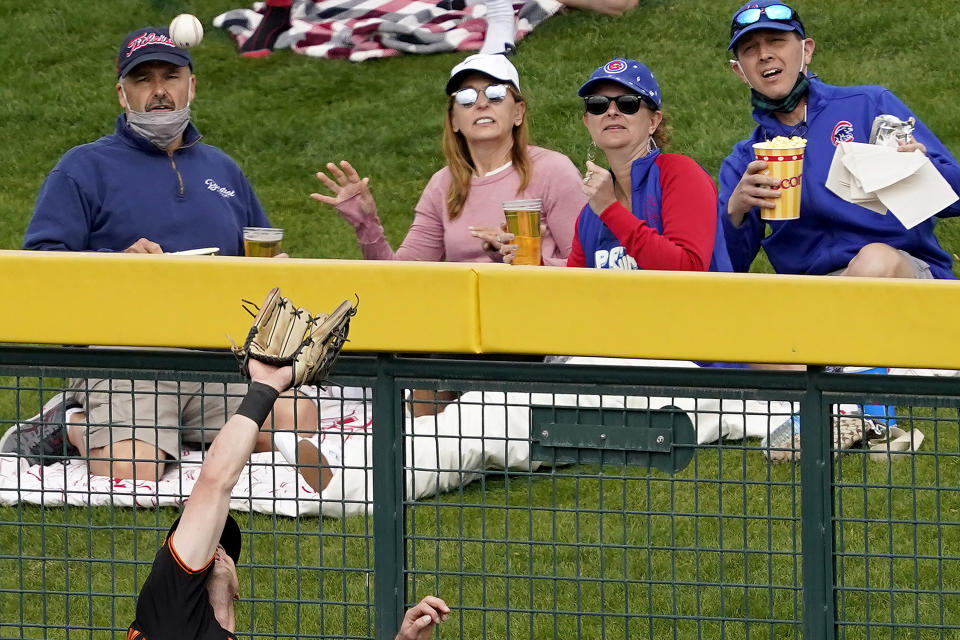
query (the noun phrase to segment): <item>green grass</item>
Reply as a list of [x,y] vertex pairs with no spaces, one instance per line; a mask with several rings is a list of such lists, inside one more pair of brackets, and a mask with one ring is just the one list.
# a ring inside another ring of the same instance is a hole
[[[700,448],[689,466],[673,477],[636,468],[577,466],[509,476],[493,473],[459,491],[422,501],[408,508],[408,581],[414,598],[436,591],[456,606],[455,616],[440,637],[527,637],[571,636],[625,638],[633,632],[729,639],[790,637],[802,607],[798,467],[790,464],[768,465],[753,444],[734,445]],[[960,589],[960,539],[956,534],[960,498],[956,492],[958,438],[955,411],[917,422],[927,434],[923,456],[887,465],[871,461],[861,452],[846,453],[837,470],[838,599],[849,637],[865,637],[867,624],[884,638],[884,625],[918,626],[917,638],[937,637],[934,625],[960,625],[956,603]],[[144,577],[153,553],[175,510],[20,507],[0,508],[2,522],[24,522],[21,527],[6,526],[0,557],[0,590],[27,591],[25,595],[0,591],[0,621],[10,624],[23,608],[24,619],[57,627],[123,626],[133,613],[133,594]],[[239,513],[240,527],[266,533],[245,546],[241,562],[240,628],[264,635],[297,631],[302,637],[364,635],[372,632],[372,521],[360,516],[345,520],[292,519]]]
[[[768,467],[755,450],[702,451],[678,484],[631,469],[627,480],[572,480],[569,469],[528,479],[496,477],[415,508],[417,541],[409,543],[417,595],[435,590],[464,606],[441,635],[543,637],[641,634],[739,638],[788,637],[799,608],[796,466]],[[274,224],[287,228],[287,248],[298,257],[359,258],[353,232],[334,211],[308,199],[319,186],[313,175],[326,162],[349,158],[370,180],[388,236],[395,245],[403,238],[422,187],[442,163],[439,143],[446,74],[463,55],[408,56],[359,64],[310,59],[282,51],[264,60],[241,60],[226,34],[210,28],[195,56],[198,86],[194,117],[206,140],[224,149],[243,166]],[[582,166],[588,144],[575,91],[596,65],[622,54],[645,61],[657,74],[674,127],[674,151],[691,155],[714,176],[732,145],[751,131],[746,90],[726,68],[726,25],[734,4],[703,0],[653,0],[620,19],[575,12],[551,18],[521,43],[517,57],[536,144],[560,150]],[[0,56],[5,62],[0,91],[0,138],[6,143],[0,168],[0,249],[19,249],[41,181],[65,150],[110,132],[119,109],[113,88],[115,51],[124,32],[145,24],[165,24],[176,12],[193,11],[207,24],[216,13],[247,4],[245,0],[112,0],[105,2],[50,0],[38,3],[0,2]],[[889,467],[851,455],[841,468],[857,480],[841,490],[843,514],[878,519],[874,525],[845,519],[840,525],[848,555],[838,565],[843,577],[841,603],[846,620],[891,623],[958,624],[957,585],[956,496],[946,490],[908,488],[957,486],[957,460],[925,458]],[[131,618],[135,588],[142,581],[159,538],[154,531],[125,532],[133,524],[164,530],[174,510],[0,507],[0,637],[13,634],[21,613],[27,622],[100,628],[89,636],[110,637]],[[812,67],[827,83],[887,85],[911,107],[956,155],[960,150],[960,123],[952,97],[960,93],[960,76],[951,70],[960,15],[947,0],[927,2],[851,0],[843,3],[796,2],[818,47]],[[314,604],[310,601],[366,603],[373,597],[366,569],[372,557],[368,520],[295,520],[243,515],[243,528],[277,532],[271,544],[258,544],[244,560],[239,626],[264,635],[299,628],[304,635],[372,635],[370,607]],[[16,400],[10,392],[0,396],[0,417],[31,416],[42,400],[36,392]],[[940,241],[950,253],[960,253],[960,225],[949,219],[937,226]],[[928,451],[957,451],[956,429],[944,434],[923,446]],[[580,513],[602,501],[632,515]],[[526,506],[553,505],[569,510],[554,517]],[[487,577],[432,574],[432,566],[447,572],[488,572]],[[574,580],[602,575],[615,580],[607,586]],[[478,509],[478,505],[519,504],[520,510]],[[608,618],[573,615],[577,610],[612,612]],[[1,384],[28,388],[36,381],[3,379]],[[677,620],[630,618],[648,614],[678,616]],[[777,517],[771,522],[745,519],[746,514]],[[856,591],[868,579],[876,594]],[[866,482],[899,487],[864,490]],[[847,629],[847,637],[863,637],[860,627]],[[509,616],[485,608],[514,607]],[[876,627],[873,637],[889,635],[887,627]],[[52,301],[53,308],[68,308],[70,301]],[[913,637],[938,637],[930,628]],[[762,258],[753,269],[770,271]],[[323,539],[297,532],[328,533]]]

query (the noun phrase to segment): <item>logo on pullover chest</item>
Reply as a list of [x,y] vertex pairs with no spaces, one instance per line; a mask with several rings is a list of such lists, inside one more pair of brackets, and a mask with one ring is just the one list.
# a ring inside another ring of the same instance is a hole
[[224,198],[230,198],[235,197],[235,191],[219,185],[211,178],[205,179],[205,184],[208,190],[212,191]]
[[842,142],[850,142],[854,140],[854,129],[851,122],[843,120],[836,123],[832,133],[832,142],[835,147]]

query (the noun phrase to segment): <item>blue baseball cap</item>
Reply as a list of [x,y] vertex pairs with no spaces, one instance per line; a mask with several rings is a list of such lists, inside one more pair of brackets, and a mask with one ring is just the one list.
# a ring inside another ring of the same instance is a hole
[[597,84],[603,82],[613,82],[621,85],[642,96],[651,102],[658,111],[661,107],[661,95],[659,86],[653,73],[643,64],[635,60],[621,58],[617,58],[596,69],[578,91],[578,96],[583,97],[589,95]]
[[179,67],[188,66],[192,71],[192,60],[187,50],[177,47],[170,36],[167,28],[161,27],[146,27],[132,32],[125,36],[119,49],[117,61],[117,75],[118,79],[125,77],[132,69],[143,62],[152,61],[161,61],[170,63]]
[[727,50],[733,50],[738,40],[746,34],[759,29],[764,29],[788,32],[797,32],[801,38],[805,38],[805,29],[798,13],[781,0],[756,0],[742,5],[734,14],[731,20],[730,42]]

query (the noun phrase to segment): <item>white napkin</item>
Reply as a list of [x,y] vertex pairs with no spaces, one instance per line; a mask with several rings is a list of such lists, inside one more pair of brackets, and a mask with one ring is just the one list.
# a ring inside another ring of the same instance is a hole
[[948,206],[960,199],[924,153],[918,150],[911,153],[902,153],[891,147],[852,142],[841,142],[836,149],[826,182],[827,188],[845,200],[883,214],[888,210],[908,229],[931,217]]

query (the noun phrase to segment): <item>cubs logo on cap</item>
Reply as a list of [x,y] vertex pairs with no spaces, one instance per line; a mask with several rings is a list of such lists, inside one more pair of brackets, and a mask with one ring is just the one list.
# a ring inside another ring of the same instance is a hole
[[643,64],[635,60],[620,58],[610,61],[595,70],[587,81],[578,89],[578,96],[583,97],[591,94],[597,84],[607,81],[619,84],[643,97],[658,111],[661,107],[661,96],[659,86],[653,73]]
[[620,59],[616,59],[609,62],[602,68],[608,73],[618,73],[626,69],[626,62]]

